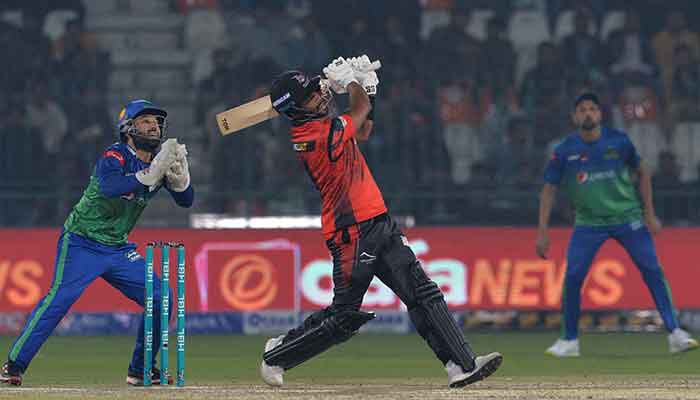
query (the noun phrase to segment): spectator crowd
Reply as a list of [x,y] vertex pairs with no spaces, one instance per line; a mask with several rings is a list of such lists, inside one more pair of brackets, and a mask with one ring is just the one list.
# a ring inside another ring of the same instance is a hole
[[[110,69],[109,55],[100,50],[91,34],[84,30],[84,10],[80,1],[63,0],[55,1],[39,1],[24,5],[20,2],[6,1],[0,7],[8,15],[19,15],[18,20],[6,19],[0,21],[0,49],[4,55],[3,72],[0,76],[0,225],[23,226],[54,224],[66,216],[61,215],[80,194],[81,186],[74,187],[78,179],[86,183],[97,154],[113,140],[112,121],[106,109],[105,99]],[[72,10],[62,29],[51,39],[44,30],[46,17],[55,8]],[[7,11],[22,11],[14,14]]]
[[[169,6],[184,17],[183,46],[192,50],[191,86],[195,88],[194,123],[202,128],[201,145],[211,171],[201,184],[206,190],[199,211],[249,215],[319,212],[317,198],[289,148],[286,122],[279,119],[255,126],[243,134],[219,138],[213,114],[267,93],[272,76],[291,67],[318,73],[333,57],[366,54],[382,61],[375,130],[370,140],[361,147],[394,213],[416,215],[419,223],[533,224],[543,167],[554,145],[573,129],[570,120],[573,97],[585,90],[597,91],[603,102],[605,124],[626,131],[655,173],[659,213],[671,223],[697,223],[700,219],[696,199],[700,182],[700,2],[679,0],[345,0],[173,0]],[[52,40],[42,34],[40,16],[25,17],[22,27],[0,24],[0,46],[15,58],[0,78],[0,148],[2,152],[0,190],[20,192],[35,183],[67,181],[83,184],[97,150],[115,137],[105,103],[111,59],[84,29],[84,12],[76,0],[75,18],[68,21],[62,34]],[[56,209],[46,206],[29,208],[25,214],[0,212],[0,224],[36,224],[49,219]],[[560,222],[571,218],[569,208],[560,206],[555,217]],[[345,106],[344,99],[337,95],[339,109]],[[9,202],[0,196],[0,208]]]

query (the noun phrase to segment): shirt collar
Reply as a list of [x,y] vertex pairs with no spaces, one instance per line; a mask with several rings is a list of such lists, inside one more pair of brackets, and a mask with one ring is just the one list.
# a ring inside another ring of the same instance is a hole
[[132,155],[136,156],[136,153],[134,149],[127,143],[125,143],[125,146]]

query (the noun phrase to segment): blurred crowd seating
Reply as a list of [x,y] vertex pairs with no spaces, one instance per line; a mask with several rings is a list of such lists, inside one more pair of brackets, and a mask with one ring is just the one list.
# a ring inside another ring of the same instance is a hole
[[[534,224],[543,167],[553,146],[572,129],[570,115],[573,97],[585,90],[595,90],[602,98],[606,125],[626,130],[655,174],[658,212],[670,223],[691,224],[699,222],[700,105],[700,2],[677,0],[501,0],[109,0],[91,1],[67,0],[24,2],[10,0],[0,5],[0,45],[11,58],[0,81],[0,225],[59,225],[83,188],[101,148],[117,138],[114,126],[117,112],[130,98],[151,98],[170,111],[169,134],[182,139],[191,149],[193,177],[200,197],[192,212],[211,212],[245,216],[318,213],[318,197],[289,148],[286,121],[279,119],[253,127],[242,134],[220,138],[213,117],[214,113],[266,94],[271,80],[280,71],[294,67],[316,73],[335,56],[367,55],[383,60],[375,133],[362,149],[394,213],[414,216],[422,224]],[[187,211],[175,210],[165,197],[146,213],[147,224],[167,226],[187,223]],[[556,222],[571,221],[571,210],[562,201],[555,214]],[[338,97],[340,110],[347,104]]]

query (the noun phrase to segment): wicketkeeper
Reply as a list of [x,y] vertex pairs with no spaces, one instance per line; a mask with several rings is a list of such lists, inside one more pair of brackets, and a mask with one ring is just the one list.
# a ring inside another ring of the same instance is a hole
[[[176,139],[165,140],[167,112],[146,100],[136,100],[129,103],[120,112],[118,122],[120,141],[110,146],[98,159],[88,185],[79,201],[68,216],[58,241],[53,282],[48,294],[41,300],[29,317],[21,333],[10,349],[8,357],[0,375],[0,382],[19,386],[22,382],[22,376],[41,347],[70,308],[90,284],[98,278],[102,278],[130,299],[142,306],[144,302],[145,261],[137,251],[135,244],[128,242],[128,236],[147,204],[161,188],[166,188],[178,206],[189,207],[193,204],[194,192],[191,185],[185,145],[177,143]],[[142,319],[126,380],[129,385],[139,385],[143,383],[144,350],[143,323]],[[153,365],[156,365],[156,354],[160,344],[160,335],[154,335]],[[160,298],[160,279],[154,280],[154,298]],[[156,367],[151,372],[154,384],[158,384],[160,373]],[[159,332],[160,319],[154,317],[154,332]],[[154,314],[158,315],[160,308],[159,302],[154,302]]]

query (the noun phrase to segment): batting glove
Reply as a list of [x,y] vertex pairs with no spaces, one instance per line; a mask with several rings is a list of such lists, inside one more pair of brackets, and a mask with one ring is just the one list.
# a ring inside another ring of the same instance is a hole
[[368,95],[376,95],[379,82],[378,76],[374,70],[372,70],[372,63],[367,55],[361,55],[363,56],[349,58],[347,61],[352,67],[359,84],[363,87]]
[[342,56],[334,60],[322,70],[330,82],[332,90],[338,94],[347,93],[347,86],[352,82],[359,83],[351,66]]

